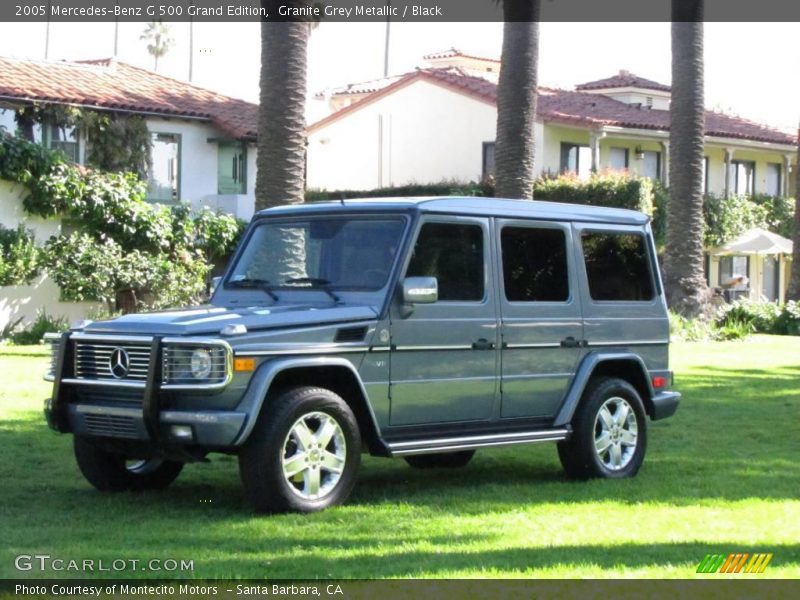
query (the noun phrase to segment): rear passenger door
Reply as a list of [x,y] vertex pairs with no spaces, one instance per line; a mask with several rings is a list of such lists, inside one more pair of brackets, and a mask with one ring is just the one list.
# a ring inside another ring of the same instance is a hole
[[580,302],[575,279],[576,270],[571,227],[569,223],[522,220],[496,220],[496,237],[498,246],[499,300],[501,319],[501,418],[549,418],[557,412],[574,374],[583,337]]

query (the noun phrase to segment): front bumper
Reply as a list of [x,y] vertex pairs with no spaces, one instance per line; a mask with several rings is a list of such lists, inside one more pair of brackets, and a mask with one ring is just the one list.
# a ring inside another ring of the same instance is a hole
[[[159,413],[158,440],[163,443],[199,446],[204,447],[231,447],[245,424],[247,413],[232,411],[184,411],[164,410]],[[81,404],[69,404],[67,410],[68,430],[77,435],[154,442],[145,423],[142,410],[135,407],[110,406]],[[46,400],[45,405],[45,417],[52,428],[54,420],[51,400]],[[173,435],[173,426],[182,426],[190,428],[191,436]]]
[[652,420],[658,420],[672,416],[676,411],[680,402],[681,394],[677,392],[669,391],[662,391],[654,395],[652,399],[653,409]]

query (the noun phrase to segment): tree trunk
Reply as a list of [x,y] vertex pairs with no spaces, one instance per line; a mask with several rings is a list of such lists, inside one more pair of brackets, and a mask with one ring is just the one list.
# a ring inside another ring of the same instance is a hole
[[704,231],[702,175],[704,156],[704,104],[702,0],[673,0],[672,47],[672,86],[670,110],[670,140],[671,158],[669,166],[670,196],[668,207],[665,267],[665,287],[668,303],[671,309],[686,317],[696,317],[704,314],[708,306],[709,292],[705,279],[703,237]]
[[800,301],[800,128],[798,128],[798,161],[795,167],[795,209],[793,235],[793,258],[791,266],[791,274],[788,295],[789,300]]
[[[256,187],[256,211],[284,204],[295,204],[304,202],[306,149],[305,118],[307,45],[310,28],[308,22],[281,22],[263,21],[262,26],[262,44]],[[280,274],[283,279],[306,276],[304,242],[294,231],[286,230],[282,240],[273,240],[281,265]],[[265,1],[264,6],[271,6],[271,2]]]
[[505,20],[500,72],[497,93],[497,122],[495,156],[495,193],[497,197],[512,198],[531,198],[534,179],[534,158],[535,154],[534,131],[538,59],[539,17],[540,0],[503,0],[503,11]]

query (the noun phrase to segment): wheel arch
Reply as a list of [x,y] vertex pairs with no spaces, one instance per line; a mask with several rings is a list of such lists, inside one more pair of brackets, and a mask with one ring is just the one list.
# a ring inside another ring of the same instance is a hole
[[625,380],[637,390],[641,398],[648,416],[652,417],[654,413],[652,398],[653,390],[645,363],[640,356],[632,353],[589,353],[582,361],[577,370],[571,386],[555,418],[554,426],[562,426],[570,423],[586,388],[590,380],[594,377],[601,376],[614,377]]
[[297,386],[314,386],[329,389],[343,398],[355,415],[362,438],[371,454],[380,455],[388,455],[385,443],[380,436],[376,418],[370,406],[366,390],[354,366],[344,358],[332,357],[309,357],[280,359],[267,362],[260,367],[254,376],[246,398],[248,418],[235,443],[238,447],[245,442],[253,430],[256,420],[264,409],[270,396],[288,387]]

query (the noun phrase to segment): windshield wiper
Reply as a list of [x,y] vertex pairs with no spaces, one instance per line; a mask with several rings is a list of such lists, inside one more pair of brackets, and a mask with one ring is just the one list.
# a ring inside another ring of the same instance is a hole
[[268,287],[271,283],[269,280],[257,278],[242,278],[229,281],[225,284],[225,288],[257,289],[259,289],[267,294],[276,302],[279,300],[278,296]]
[[341,299],[327,286],[332,283],[328,280],[323,278],[311,277],[296,277],[284,280],[283,285],[290,284],[309,284],[310,289],[319,289],[327,294],[337,303],[341,303]]

